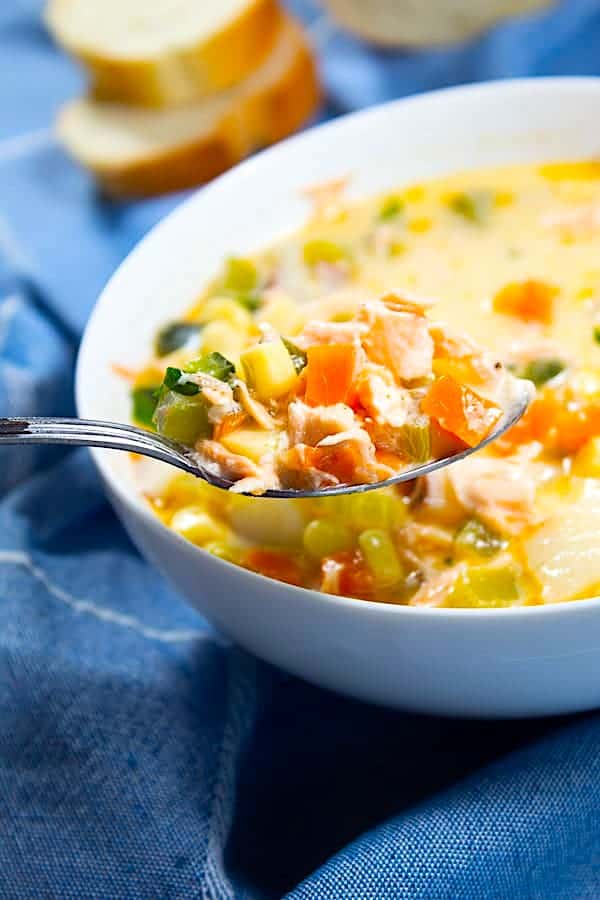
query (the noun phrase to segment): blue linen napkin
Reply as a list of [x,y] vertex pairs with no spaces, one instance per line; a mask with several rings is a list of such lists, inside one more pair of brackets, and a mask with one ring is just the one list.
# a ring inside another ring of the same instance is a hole
[[[275,898],[483,898],[597,898],[600,894],[600,717],[593,714],[556,720],[509,723],[450,721],[381,710],[327,693],[281,674],[230,645],[188,607],[137,554],[107,505],[86,451],[3,450],[0,459],[0,898]],[[81,89],[80,73],[53,46],[40,23],[40,0],[3,0],[0,10],[0,414],[72,414],[72,368],[79,336],[101,285],[130,248],[179,198],[115,205],[99,199],[89,179],[65,158],[48,131],[58,104]],[[292,5],[305,20],[319,45],[330,114],[423,89],[470,80],[528,74],[597,73],[600,59],[600,6],[595,0],[568,0],[537,16],[509,23],[460,48],[406,54],[370,49],[333,28],[307,0],[296,0]]]

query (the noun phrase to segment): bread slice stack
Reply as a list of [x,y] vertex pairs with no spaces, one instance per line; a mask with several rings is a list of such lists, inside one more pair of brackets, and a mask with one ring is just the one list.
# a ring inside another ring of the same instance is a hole
[[87,68],[90,82],[87,96],[70,102],[58,113],[57,134],[73,157],[94,173],[104,191],[117,196],[147,196],[183,189],[206,182],[253,152],[294,132],[314,113],[320,99],[314,59],[300,26],[279,7],[276,0],[104,0],[50,0],[46,12],[47,22],[56,39]]

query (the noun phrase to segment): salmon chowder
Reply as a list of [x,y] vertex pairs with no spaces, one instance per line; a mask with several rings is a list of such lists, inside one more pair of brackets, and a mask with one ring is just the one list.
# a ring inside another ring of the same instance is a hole
[[[345,200],[343,180],[307,190],[313,213],[304,229],[252,258],[231,257],[185,318],[166,324],[156,337],[153,357],[142,371],[131,373],[134,421],[196,448],[203,459],[238,484],[228,493],[184,474],[143,490],[156,514],[177,533],[223,559],[282,581],[354,598],[399,604],[475,608],[541,604],[594,596],[600,588],[600,322],[600,163],[592,161],[512,167],[456,174],[357,203]],[[405,466],[479,444],[501,415],[498,393],[507,372],[534,382],[537,394],[525,416],[503,437],[471,457],[419,479],[361,494],[294,500],[242,496],[236,489],[258,493],[277,486],[314,488],[382,480]]]

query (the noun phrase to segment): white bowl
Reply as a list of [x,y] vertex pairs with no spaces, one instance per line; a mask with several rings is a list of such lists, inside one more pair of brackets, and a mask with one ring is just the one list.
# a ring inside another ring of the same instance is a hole
[[[350,173],[353,194],[359,196],[459,169],[530,161],[597,156],[600,146],[600,79],[547,79],[500,82],[443,91],[374,108],[309,131],[251,159],[192,197],[147,236],[117,271],[100,298],[85,333],[77,370],[77,408],[82,417],[127,421],[129,414],[128,388],[112,373],[111,362],[140,364],[147,355],[155,328],[189,307],[226,254],[251,252],[301,224],[306,211],[299,192],[304,185]],[[554,606],[494,610],[424,609],[380,604],[330,596],[276,582],[213,558],[164,527],[136,492],[128,456],[108,451],[93,451],[115,509],[138,547],[197,609],[227,635],[258,656],[316,684],[380,704],[426,712],[470,716],[517,716],[555,714],[600,706],[600,598]]]

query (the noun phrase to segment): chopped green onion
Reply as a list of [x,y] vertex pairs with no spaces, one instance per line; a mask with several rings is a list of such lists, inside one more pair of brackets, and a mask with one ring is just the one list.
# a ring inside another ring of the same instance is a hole
[[411,462],[427,462],[431,457],[431,433],[429,421],[425,418],[406,423],[399,431],[398,438],[398,451]]
[[353,542],[350,530],[344,524],[324,519],[314,519],[308,523],[304,531],[303,538],[304,549],[313,558],[317,560],[351,548]]
[[507,544],[500,536],[477,519],[469,519],[461,528],[455,536],[454,543],[456,552],[465,557],[492,557]]
[[203,324],[198,322],[174,322],[167,325],[159,331],[155,339],[155,354],[160,357],[165,356],[184,346],[197,336],[203,327]]
[[529,362],[520,373],[522,377],[531,381],[537,386],[541,386],[555,377],[565,369],[565,364],[561,361],[557,359],[537,359]]
[[378,217],[380,221],[389,221],[398,217],[404,212],[405,206],[403,199],[397,195],[389,195],[383,202],[379,210]]
[[218,352],[216,351],[204,355],[190,362],[183,367],[183,372],[187,374],[206,374],[225,382],[229,382],[235,375],[235,366],[228,359]]
[[306,352],[287,339],[286,338],[282,338],[283,343],[287,350],[292,360],[296,373],[298,374],[303,370],[307,363],[307,356]]
[[138,423],[146,427],[153,427],[153,417],[157,402],[157,393],[158,387],[138,387],[133,389],[131,393],[132,403],[132,417]]
[[182,370],[176,367],[167,367],[164,378],[163,383],[159,392],[159,400],[165,392],[171,390],[183,395],[192,396],[199,393],[200,387],[192,382],[180,381],[183,374]]
[[450,209],[456,214],[461,216],[467,221],[473,224],[479,225],[483,225],[487,223],[489,219],[493,208],[494,200],[492,192],[488,190],[473,190],[475,191],[461,193],[454,195],[449,202]]
[[225,271],[223,281],[223,286],[226,291],[230,291],[242,294],[252,292],[258,285],[259,278],[258,271],[254,263],[249,259],[237,257],[230,257],[225,264]]
[[377,529],[371,529],[361,533],[358,540],[360,548],[373,575],[376,583],[380,587],[392,587],[402,580],[405,574],[392,541],[387,532]]

